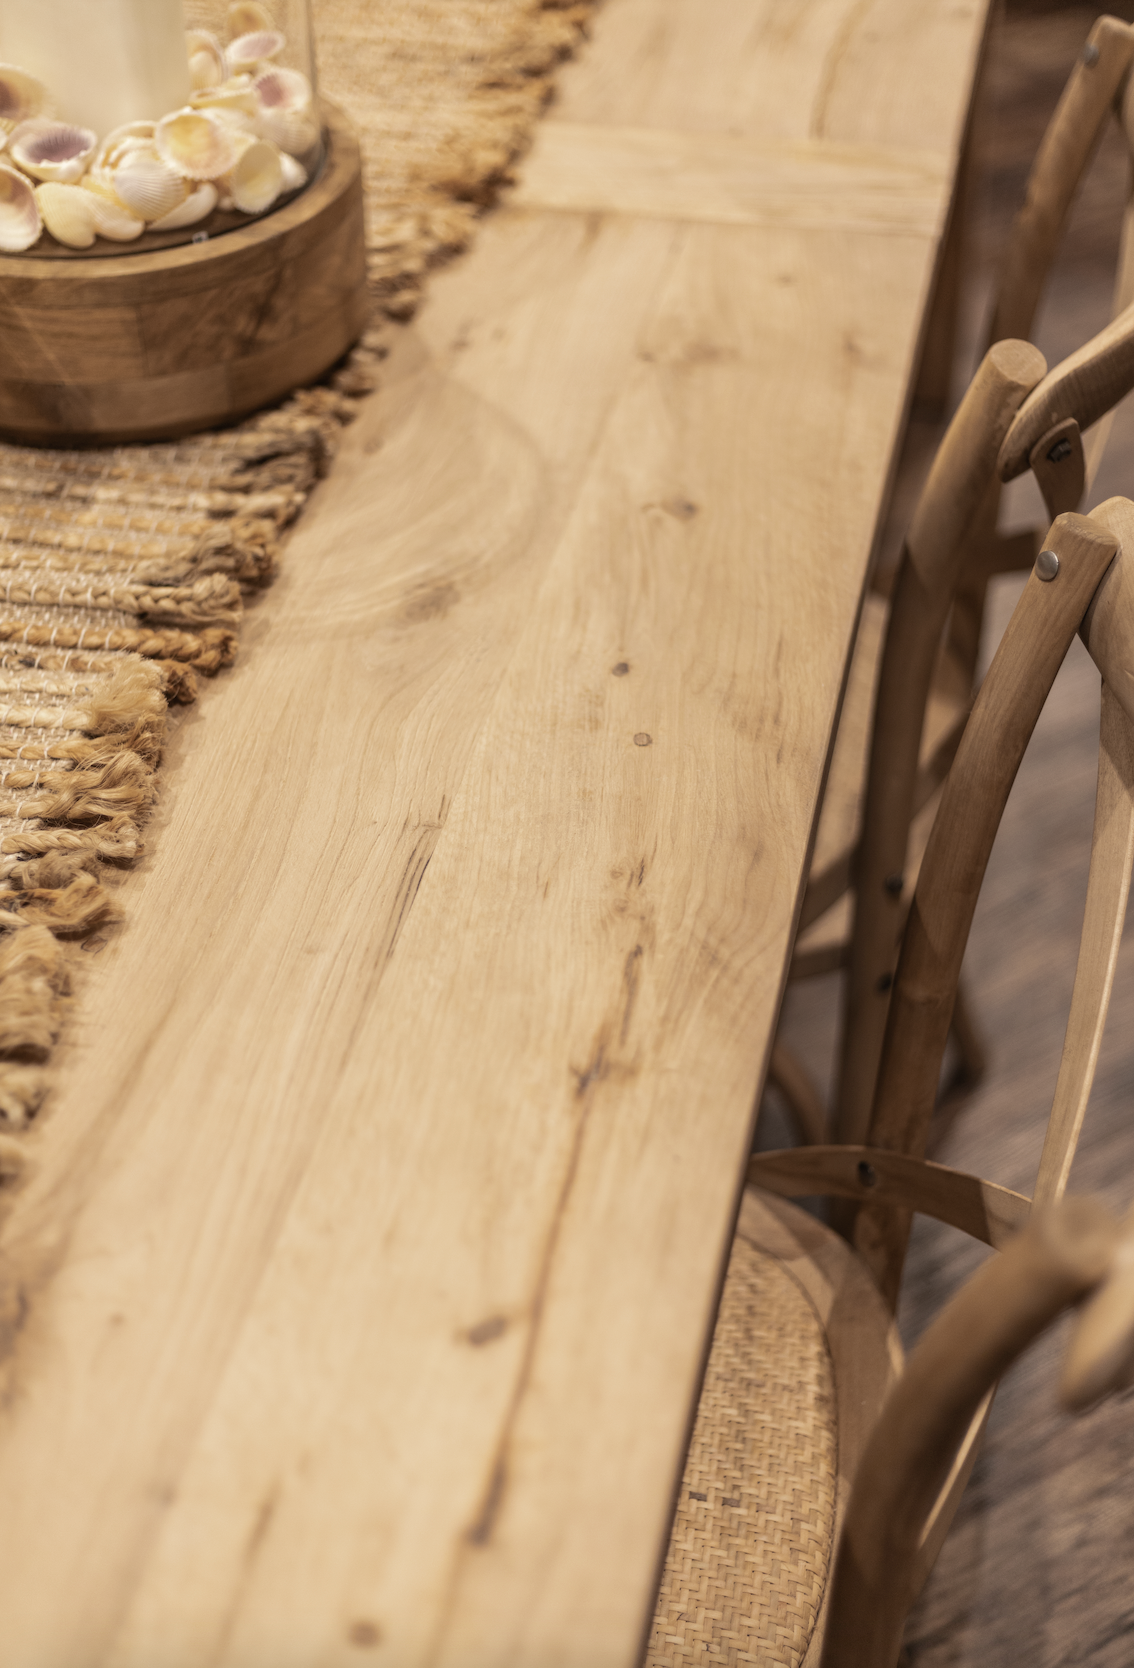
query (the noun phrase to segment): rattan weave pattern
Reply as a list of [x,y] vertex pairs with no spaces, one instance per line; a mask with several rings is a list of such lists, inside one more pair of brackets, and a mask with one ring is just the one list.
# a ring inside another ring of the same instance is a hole
[[783,1265],[739,1235],[734,1244],[680,1493],[647,1655],[645,1668],[676,1668],[689,1663],[760,1664],[762,1668],[795,1668],[805,1656],[821,1605],[831,1557],[835,1515],[837,1456],[835,1384],[832,1364],[822,1326],[807,1296]]

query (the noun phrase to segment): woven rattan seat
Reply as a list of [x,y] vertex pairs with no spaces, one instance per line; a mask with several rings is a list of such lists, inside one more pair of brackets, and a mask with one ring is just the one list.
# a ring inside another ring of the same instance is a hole
[[807,1661],[820,1616],[847,1484],[858,1454],[857,1425],[852,1416],[843,1427],[838,1403],[877,1397],[900,1360],[900,1346],[878,1294],[846,1243],[797,1207],[749,1190],[744,1200],[680,1491],[645,1664],[647,1668],[680,1668],[693,1662],[795,1668]]

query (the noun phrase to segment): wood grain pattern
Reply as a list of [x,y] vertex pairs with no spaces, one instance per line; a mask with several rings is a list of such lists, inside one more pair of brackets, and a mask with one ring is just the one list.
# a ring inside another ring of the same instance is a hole
[[738,224],[903,232],[938,238],[946,205],[950,156],[860,145],[807,142],[756,143],[751,137],[612,127],[550,120],[542,125],[512,201],[518,206],[632,214]]
[[[369,1643],[400,1664],[631,1664],[644,1634],[731,1231],[873,533],[912,374],[936,247],[926,235],[726,225],[515,208],[492,219],[470,261],[442,277],[289,550],[286,574],[259,614],[260,643],[187,729],[155,856],[130,888],[131,930],[91,971],[69,1076],[3,1232],[8,1395],[0,1421],[0,1593],[10,1647],[29,1668],[79,1655],[94,1668],[282,1668],[354,1662]],[[983,25],[983,9],[958,7],[937,31],[869,43],[874,63],[934,85],[920,148],[947,155]],[[603,11],[592,56],[566,79],[564,110],[617,61],[626,1]],[[654,9],[650,51],[679,54],[701,13],[691,0]],[[766,0],[746,58],[759,65],[797,15],[793,0]],[[828,5],[823,26],[851,51],[858,12]],[[640,95],[613,123],[670,121]]]
[[341,114],[326,106],[328,158],[310,187],[275,213],[199,245],[121,255],[54,259],[32,255],[0,256],[0,325],[5,351],[0,383],[0,432],[9,439],[50,445],[166,438],[233,421],[323,374],[358,338],[367,321],[360,162],[357,143]]

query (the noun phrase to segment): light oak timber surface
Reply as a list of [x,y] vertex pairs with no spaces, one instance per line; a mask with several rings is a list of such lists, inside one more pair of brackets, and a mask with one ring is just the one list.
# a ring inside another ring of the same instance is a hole
[[[152,858],[128,886],[129,928],[92,962],[62,1092],[32,1141],[36,1168],[4,1225],[0,1274],[8,1344],[0,1425],[0,1600],[5,1648],[23,1668],[296,1668],[367,1661],[474,1668],[631,1665],[646,1625],[731,1228],[869,551],[906,398],[936,249],[930,234],[693,222],[671,217],[508,209],[487,222],[473,256],[442,276],[289,546],[284,576],[255,616],[247,653],[184,729]],[[907,71],[952,87],[947,118],[918,148],[953,154],[983,18],[954,8],[951,57],[931,31]],[[564,111],[606,70],[636,0],[610,0],[587,57],[565,77]],[[651,50],[678,52],[699,6],[654,8]],[[628,119],[673,125],[644,98]],[[818,9],[853,31],[852,6]],[[796,6],[761,11],[787,30]]]
[[939,235],[948,199],[949,156],[825,142],[755,144],[748,138],[548,121],[542,124],[512,203],[516,205],[656,216],[740,224],[859,229]]

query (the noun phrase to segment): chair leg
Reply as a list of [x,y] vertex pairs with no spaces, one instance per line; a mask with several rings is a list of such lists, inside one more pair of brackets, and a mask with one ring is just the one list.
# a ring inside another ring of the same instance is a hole
[[827,1113],[819,1094],[806,1070],[790,1051],[777,1040],[773,1045],[768,1071],[768,1083],[779,1091],[796,1123],[804,1145],[822,1145],[827,1138]]

